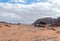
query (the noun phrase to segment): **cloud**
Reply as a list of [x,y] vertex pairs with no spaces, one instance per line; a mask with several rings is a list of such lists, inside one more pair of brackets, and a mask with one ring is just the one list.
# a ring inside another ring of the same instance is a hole
[[[36,19],[38,19],[38,18],[43,18],[43,17],[53,17],[54,18],[54,17],[56,18],[57,17],[60,16],[60,7],[59,7],[59,4],[58,1],[55,2],[55,0],[53,1],[52,0],[46,1],[46,2],[38,2],[38,3],[32,3],[32,4],[25,5],[25,4],[10,4],[10,3],[0,3],[0,9],[2,11],[8,12],[7,14],[6,13],[0,16],[2,16],[4,15],[5,16],[5,14],[7,15],[8,19],[10,19],[10,20],[12,19],[12,20],[17,20],[13,22],[18,22],[18,21],[22,23],[33,23]],[[12,13],[11,15],[10,13]],[[9,13],[9,14],[8,13]],[[16,16],[16,17],[15,16]]]
[[4,11],[0,11],[0,21],[11,22],[12,23],[16,23],[22,20],[21,18],[22,17],[16,14]]
[[54,4],[60,4],[60,0],[47,0],[50,2]]
[[11,2],[25,2],[27,0],[11,0]]

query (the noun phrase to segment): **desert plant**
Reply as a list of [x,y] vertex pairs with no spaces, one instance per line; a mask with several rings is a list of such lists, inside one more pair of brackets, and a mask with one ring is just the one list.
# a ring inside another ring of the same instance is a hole
[[2,27],[1,25],[0,28]]
[[46,29],[55,31],[57,30],[53,27],[50,27]]
[[5,26],[10,27],[12,27],[7,24],[5,24]]
[[17,24],[20,25],[20,23]]
[[60,33],[60,31],[55,32],[58,33]]
[[12,40],[7,40],[10,41]]

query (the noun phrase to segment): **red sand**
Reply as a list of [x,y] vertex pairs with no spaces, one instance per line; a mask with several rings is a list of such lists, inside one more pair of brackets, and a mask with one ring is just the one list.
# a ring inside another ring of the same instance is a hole
[[56,31],[50,30],[46,28],[38,28],[31,25],[19,25],[7,24],[8,25],[4,24],[0,24],[0,41],[60,41],[60,33],[58,33],[56,32],[60,30],[59,26],[58,28],[54,28],[56,29]]

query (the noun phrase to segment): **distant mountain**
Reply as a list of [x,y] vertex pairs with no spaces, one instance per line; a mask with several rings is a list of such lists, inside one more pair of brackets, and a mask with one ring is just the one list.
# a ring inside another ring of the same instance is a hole
[[58,20],[54,18],[49,18],[51,17],[47,18],[41,18],[36,20],[33,24],[36,24],[38,22],[45,22],[47,24],[53,24]]

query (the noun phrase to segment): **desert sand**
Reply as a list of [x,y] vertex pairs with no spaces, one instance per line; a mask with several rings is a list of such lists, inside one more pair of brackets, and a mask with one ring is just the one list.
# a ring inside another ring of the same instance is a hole
[[39,27],[34,27],[33,25],[21,24],[20,25],[14,24],[0,23],[0,41],[60,41],[60,27],[53,27],[55,28],[46,26],[45,28]]

